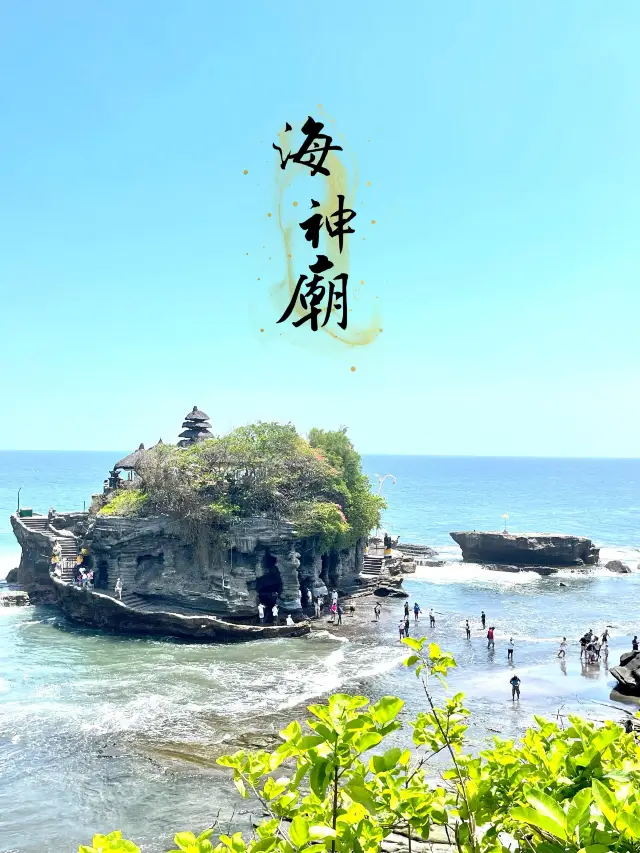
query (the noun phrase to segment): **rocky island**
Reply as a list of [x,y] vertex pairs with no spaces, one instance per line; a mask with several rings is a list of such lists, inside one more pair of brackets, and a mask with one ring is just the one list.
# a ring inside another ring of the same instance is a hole
[[[178,445],[159,443],[146,451],[143,446],[114,465],[101,494],[94,495],[90,511],[35,515],[16,512],[10,521],[23,551],[16,579],[34,601],[56,602],[72,619],[96,627],[135,633],[171,635],[196,639],[230,641],[306,633],[310,629],[304,613],[309,601],[337,590],[342,595],[360,587],[366,536],[379,522],[382,499],[373,494],[346,431],[312,430],[306,440],[290,425],[258,423],[217,438],[211,434],[207,415],[195,407],[185,418]],[[262,604],[267,614],[263,624],[258,621],[258,605]]]
[[451,538],[461,547],[463,560],[467,562],[488,563],[521,567],[564,567],[594,565],[598,562],[599,551],[589,538],[562,534],[490,532],[450,532]]

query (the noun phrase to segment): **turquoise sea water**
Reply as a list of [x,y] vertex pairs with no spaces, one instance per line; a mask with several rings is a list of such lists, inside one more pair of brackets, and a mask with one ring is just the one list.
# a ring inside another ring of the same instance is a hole
[[[0,853],[35,853],[42,850],[72,851],[95,830],[123,829],[152,853],[168,849],[171,830],[204,827],[220,809],[228,817],[241,804],[223,774],[201,769],[210,746],[233,740],[241,732],[260,734],[278,729],[301,703],[336,689],[357,690],[373,697],[394,692],[406,698],[408,715],[422,706],[415,679],[399,666],[403,655],[395,636],[402,603],[385,602],[382,623],[346,638],[319,631],[299,640],[212,647],[114,636],[72,626],[52,607],[0,609]],[[447,564],[421,570],[404,585],[426,612],[432,606],[438,614],[432,637],[455,654],[459,665],[451,686],[466,690],[472,710],[471,745],[478,745],[492,727],[515,736],[538,711],[553,713],[561,706],[595,713],[604,710],[590,700],[608,701],[611,682],[605,667],[582,669],[575,642],[585,629],[612,625],[612,664],[636,631],[640,573],[619,577],[599,568],[588,575],[566,572],[546,579],[528,571],[512,575],[462,563],[447,533],[456,528],[498,528],[506,511],[511,529],[540,529],[591,535],[603,549],[604,558],[623,557],[635,568],[640,558],[640,460],[449,459],[422,457],[370,457],[364,460],[369,474],[395,474],[396,484],[386,481],[386,527],[406,539],[435,545]],[[79,509],[101,485],[109,468],[124,452],[106,453],[0,453],[0,552],[5,569],[15,564],[17,552],[8,520],[21,486],[21,504],[45,512],[51,504],[59,510]],[[519,708],[509,701],[505,640],[515,636],[517,671],[524,684]],[[496,628],[496,650],[488,650],[477,618],[483,608]],[[572,643],[565,668],[556,659],[557,642],[565,634]],[[474,638],[467,644],[463,631],[464,618],[472,619]],[[198,756],[198,763],[176,763],[175,757]]]

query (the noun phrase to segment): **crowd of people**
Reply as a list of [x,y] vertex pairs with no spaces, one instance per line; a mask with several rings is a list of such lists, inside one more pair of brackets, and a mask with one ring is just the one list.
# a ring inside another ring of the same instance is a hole
[[[324,596],[314,596],[309,588],[303,596],[307,609],[311,611],[316,618],[320,618],[324,614],[327,604],[331,623],[341,625],[344,613],[344,609],[339,600],[337,589],[332,589],[330,596],[330,603],[326,601]],[[257,609],[259,625],[265,624],[265,617],[270,609],[271,622],[276,625],[280,624],[279,607],[276,600],[270,607],[261,601],[258,605]],[[286,625],[294,625],[293,617],[289,613],[286,618]],[[350,616],[355,613],[355,605],[349,605]]]

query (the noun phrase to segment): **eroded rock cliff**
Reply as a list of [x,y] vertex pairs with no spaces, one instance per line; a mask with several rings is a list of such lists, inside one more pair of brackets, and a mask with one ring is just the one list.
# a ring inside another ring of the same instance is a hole
[[593,565],[598,562],[599,551],[589,538],[562,534],[524,533],[516,534],[501,532],[453,532],[449,534],[461,548],[463,560],[470,562],[505,564],[519,566],[543,566],[558,567],[588,565]]

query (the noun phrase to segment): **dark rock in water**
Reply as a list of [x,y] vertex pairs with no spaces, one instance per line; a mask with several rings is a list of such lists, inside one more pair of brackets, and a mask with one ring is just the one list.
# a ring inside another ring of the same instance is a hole
[[18,569],[17,567],[10,570],[7,574],[5,579],[6,583],[10,584],[14,584],[18,582]]
[[19,590],[2,590],[0,593],[0,605],[5,606],[26,606],[31,603],[27,592]]
[[399,587],[389,584],[380,584],[374,591],[374,595],[381,597],[393,597],[408,598],[409,594]]
[[605,568],[610,571],[615,573],[626,574],[631,573],[631,569],[628,565],[623,562],[619,560],[612,560],[605,564]]
[[517,573],[525,571],[532,571],[544,576],[557,573],[557,569],[549,566],[527,565],[522,565],[488,564],[484,564],[484,568],[488,570]]
[[568,585],[562,582],[560,582],[559,585],[561,587],[565,587]]
[[636,695],[640,695],[640,652],[631,651],[620,656],[620,666],[611,668],[610,674],[618,681],[617,690],[622,693],[630,693]]
[[428,546],[420,544],[406,543],[399,542],[396,547],[404,554],[416,557],[423,557],[421,558],[433,557],[437,555],[438,552]]
[[562,534],[548,534],[532,533],[514,534],[502,532],[467,532],[450,532],[451,537],[462,549],[463,560],[470,562],[502,564],[533,568],[539,565],[546,568],[597,564],[599,551],[588,538]]

